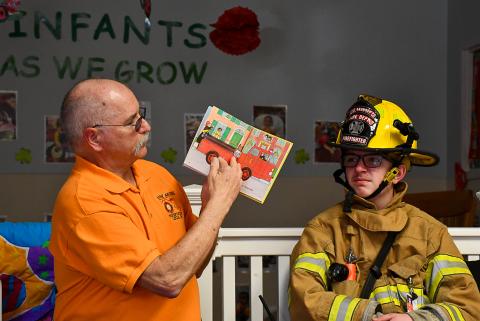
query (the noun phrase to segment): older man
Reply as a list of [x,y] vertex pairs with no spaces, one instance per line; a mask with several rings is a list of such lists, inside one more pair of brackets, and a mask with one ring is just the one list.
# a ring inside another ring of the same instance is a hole
[[58,194],[54,211],[50,249],[55,257],[55,275],[58,292],[54,317],[56,321],[67,320],[200,320],[199,296],[196,278],[201,273],[213,250],[219,228],[239,192],[241,181],[241,170],[234,157],[229,164],[222,159],[214,159],[202,191],[202,211],[198,219],[194,216],[182,186],[164,167],[141,159],[148,153],[146,145],[151,127],[140,112],[138,102],[134,94],[123,84],[108,79],[90,79],[78,83],[67,94],[62,105],[61,118],[66,135],[76,154],[76,162],[71,174]]

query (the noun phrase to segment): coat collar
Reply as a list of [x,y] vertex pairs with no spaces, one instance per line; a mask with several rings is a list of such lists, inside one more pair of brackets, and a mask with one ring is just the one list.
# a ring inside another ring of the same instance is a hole
[[352,212],[345,214],[360,226],[365,229],[371,231],[399,231],[403,229],[407,223],[408,217],[407,212],[398,210],[398,209],[403,208],[405,204],[402,199],[408,188],[408,186],[405,182],[401,182],[395,185],[393,198],[386,208],[379,210],[376,209],[375,204],[356,195],[354,195],[354,204],[352,207]]

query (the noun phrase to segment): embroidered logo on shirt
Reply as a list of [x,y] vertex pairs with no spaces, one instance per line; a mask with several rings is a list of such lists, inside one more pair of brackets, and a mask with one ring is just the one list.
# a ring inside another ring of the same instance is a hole
[[165,209],[170,213],[172,213],[174,209],[172,204],[169,203],[165,201],[164,204]]
[[165,209],[168,213],[169,217],[173,220],[183,219],[184,215],[183,216],[183,211],[176,205],[175,198],[175,192],[171,191],[169,192],[157,195],[157,199],[162,203]]

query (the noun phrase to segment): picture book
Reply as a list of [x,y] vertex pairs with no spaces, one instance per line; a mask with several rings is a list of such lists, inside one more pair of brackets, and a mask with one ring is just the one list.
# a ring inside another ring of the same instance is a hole
[[208,175],[211,161],[213,157],[222,157],[229,162],[233,155],[241,166],[243,182],[240,193],[258,202],[263,204],[281,169],[293,145],[291,142],[256,128],[244,122],[215,106],[209,106],[198,129],[187,154],[183,165],[205,175]]

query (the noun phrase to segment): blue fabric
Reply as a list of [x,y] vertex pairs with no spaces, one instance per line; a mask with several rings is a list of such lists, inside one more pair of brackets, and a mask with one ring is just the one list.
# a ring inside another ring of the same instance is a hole
[[50,240],[51,228],[51,222],[5,222],[0,224],[0,235],[4,237],[8,241],[19,246],[27,247],[38,246],[43,246]]

